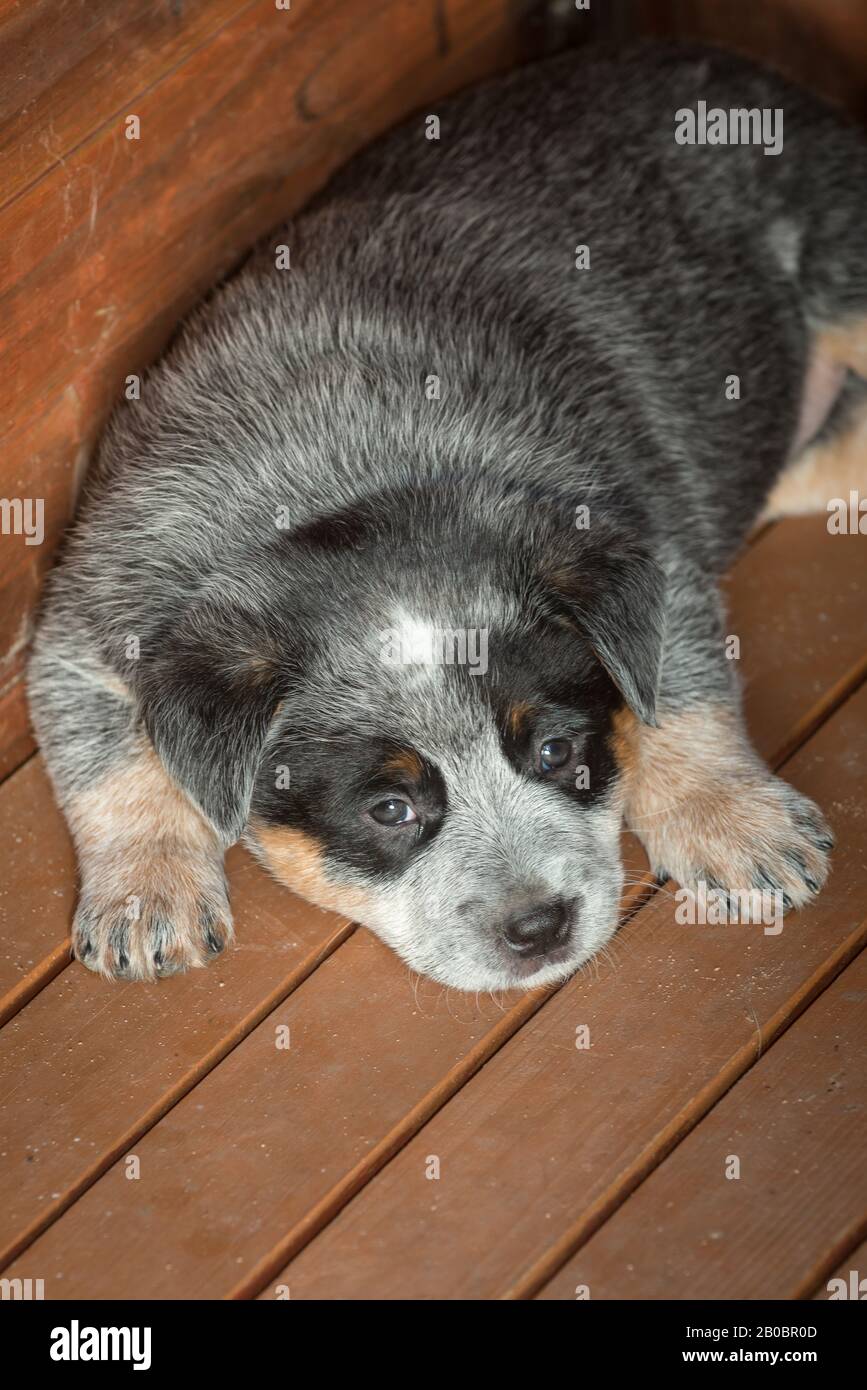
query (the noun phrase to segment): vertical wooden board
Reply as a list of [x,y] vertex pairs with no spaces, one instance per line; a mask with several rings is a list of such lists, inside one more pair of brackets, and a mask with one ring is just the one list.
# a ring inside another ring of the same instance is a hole
[[543,1300],[575,1299],[578,1290],[592,1299],[793,1299],[812,1289],[830,1251],[867,1216],[867,1067],[867,954],[862,953],[590,1240],[540,1293]]
[[[812,907],[788,919],[780,936],[766,936],[757,926],[680,927],[666,898],[654,901],[630,920],[618,939],[614,965],[572,980],[539,1011],[297,1258],[282,1267],[262,1296],[274,1298],[277,1285],[289,1285],[292,1299],[483,1299],[532,1295],[684,1135],[867,940],[867,880],[864,873],[863,807],[867,801],[867,685],[818,732],[785,770],[795,785],[822,801],[838,836],[834,878]],[[577,1026],[589,1027],[590,1048],[576,1048]],[[439,1159],[440,1180],[425,1179],[429,1156]]]
[[[105,981],[75,963],[39,994],[0,1032],[0,1264],[59,1213],[130,1143],[194,1085],[304,979],[353,930],[346,921],[302,901],[268,877],[240,845],[228,855],[227,866],[239,943],[210,966],[148,986]],[[28,884],[22,878],[17,890],[27,902]]]

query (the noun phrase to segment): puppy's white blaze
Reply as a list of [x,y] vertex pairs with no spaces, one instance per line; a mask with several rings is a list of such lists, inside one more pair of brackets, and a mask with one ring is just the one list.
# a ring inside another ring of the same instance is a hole
[[414,665],[432,666],[435,660],[436,627],[432,620],[408,616],[398,627],[399,638],[405,662]]
[[393,615],[388,633],[388,646],[391,653],[388,663],[401,670],[406,681],[413,684],[423,681],[429,681],[436,676],[439,663],[439,629],[432,618],[414,616],[399,608]]

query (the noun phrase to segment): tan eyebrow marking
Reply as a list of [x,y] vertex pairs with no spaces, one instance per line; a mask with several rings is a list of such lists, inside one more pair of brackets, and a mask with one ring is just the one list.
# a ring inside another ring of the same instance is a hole
[[402,749],[390,756],[382,765],[382,771],[388,775],[406,776],[413,780],[421,780],[424,774],[424,765],[419,755],[413,749]]
[[248,678],[253,685],[266,685],[276,674],[278,667],[276,659],[264,654],[255,653],[245,658],[243,662],[243,669]]
[[513,737],[518,737],[526,731],[536,711],[529,701],[518,701],[509,707],[506,718],[507,728]]

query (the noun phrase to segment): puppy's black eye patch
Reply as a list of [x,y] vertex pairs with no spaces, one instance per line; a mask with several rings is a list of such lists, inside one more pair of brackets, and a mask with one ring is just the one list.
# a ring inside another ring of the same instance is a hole
[[275,741],[258,772],[254,800],[254,814],[264,826],[296,829],[315,839],[330,862],[340,862],[371,874],[387,875],[402,868],[411,856],[435,839],[447,815],[448,803],[445,782],[440,770],[409,744],[394,738],[360,736],[355,729],[328,728],[327,738],[293,732],[293,723],[301,723],[308,731],[315,726],[316,711],[308,710],[288,721],[285,733]]

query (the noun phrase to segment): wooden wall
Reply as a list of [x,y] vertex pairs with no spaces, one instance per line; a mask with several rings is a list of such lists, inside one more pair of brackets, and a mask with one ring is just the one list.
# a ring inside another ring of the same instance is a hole
[[[860,0],[591,0],[591,11],[581,14],[566,0],[289,0],[184,0],[0,0],[0,498],[44,500],[45,543],[27,546],[23,535],[0,534],[0,775],[10,771],[32,751],[22,687],[23,662],[40,581],[71,512],[95,438],[126,378],[158,354],[179,317],[263,233],[306,199],[350,152],[404,114],[473,79],[566,41],[646,32],[694,32],[738,42],[756,52],[787,54],[795,68],[857,107],[867,71],[867,2]],[[140,120],[140,139],[126,139],[127,117]]]

